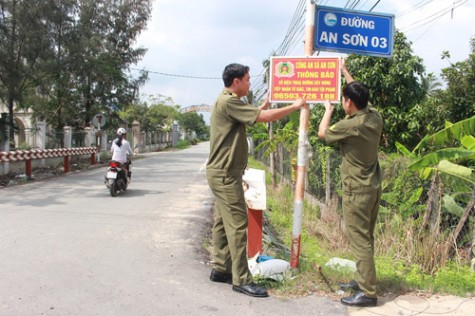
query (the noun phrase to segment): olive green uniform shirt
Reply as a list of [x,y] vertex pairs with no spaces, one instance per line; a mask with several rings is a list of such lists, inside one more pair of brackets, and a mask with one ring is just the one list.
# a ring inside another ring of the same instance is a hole
[[344,119],[327,129],[325,136],[325,140],[328,144],[338,142],[340,146],[342,156],[341,173],[344,193],[369,193],[380,188],[382,179],[382,175],[378,159],[378,148],[383,126],[383,121],[381,116],[376,110],[369,108],[365,108]]
[[256,122],[261,110],[251,104],[248,104],[240,100],[237,95],[225,88],[216,101],[213,108],[211,116],[210,139],[210,153],[207,165],[207,172],[208,176],[242,176],[247,165],[248,147],[246,136],[246,125],[251,126]]

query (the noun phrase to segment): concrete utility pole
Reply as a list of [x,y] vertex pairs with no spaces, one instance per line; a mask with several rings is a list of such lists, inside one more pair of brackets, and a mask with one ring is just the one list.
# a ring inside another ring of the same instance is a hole
[[[292,239],[290,265],[293,269],[298,268],[300,252],[300,244],[302,220],[305,183],[306,172],[308,160],[307,146],[308,140],[309,109],[301,108],[300,117],[297,162],[297,172],[295,188],[293,225],[292,234]],[[304,52],[305,56],[312,56],[313,54],[314,36],[315,5],[312,0],[307,0],[305,36]]]

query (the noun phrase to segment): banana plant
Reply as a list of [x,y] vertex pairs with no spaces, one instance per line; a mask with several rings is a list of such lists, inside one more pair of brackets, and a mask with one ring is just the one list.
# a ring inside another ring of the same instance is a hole
[[[456,183],[463,183],[471,186],[475,186],[475,173],[473,168],[475,160],[475,120],[475,116],[453,124],[448,121],[444,129],[432,135],[426,135],[411,152],[398,142],[397,147],[401,153],[410,158],[412,162],[409,166],[409,170],[418,171],[423,179],[427,179],[436,173],[458,180]],[[453,144],[457,142],[461,145],[457,147],[441,148],[447,144]],[[440,148],[436,150],[427,152],[429,148]],[[459,164],[459,162],[468,162],[466,166]]]
[[[411,160],[409,170],[417,171],[422,179],[432,178],[432,184],[428,194],[428,201],[422,227],[430,226],[431,230],[436,228],[442,209],[460,219],[458,227],[464,225],[471,210],[468,206],[473,204],[475,185],[475,116],[453,124],[447,121],[444,129],[432,135],[426,135],[411,152],[400,143],[395,144],[399,151]],[[463,201],[468,203],[464,211],[456,201]],[[445,148],[446,144],[459,146]],[[449,190],[442,190],[442,183]],[[459,236],[451,236],[456,239]]]
[[[269,125],[261,124],[255,124],[252,128],[252,138],[259,141],[259,144],[254,148],[255,152],[264,151],[264,156],[273,159],[272,156],[275,158],[279,151],[278,149],[280,145],[293,156],[295,152],[298,144],[298,126],[299,120],[298,113],[290,113],[288,120],[282,127],[283,122],[271,123]],[[276,169],[271,170],[273,187],[277,184]],[[269,132],[272,127],[277,127],[282,126],[274,131]],[[294,161],[292,157],[290,161]],[[271,166],[276,166],[271,163]],[[281,159],[284,157],[278,157]]]

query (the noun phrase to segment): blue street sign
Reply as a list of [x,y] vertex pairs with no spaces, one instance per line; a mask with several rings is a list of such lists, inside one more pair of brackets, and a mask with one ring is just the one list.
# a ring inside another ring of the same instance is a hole
[[352,11],[331,7],[317,6],[315,18],[315,37],[314,50],[330,51],[382,57],[391,57],[393,52],[394,40],[394,15],[357,11]]

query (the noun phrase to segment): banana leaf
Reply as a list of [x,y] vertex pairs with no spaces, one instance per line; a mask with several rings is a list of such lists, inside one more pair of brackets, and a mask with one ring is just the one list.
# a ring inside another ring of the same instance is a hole
[[445,175],[449,175],[454,178],[467,182],[473,185],[475,185],[475,171],[470,168],[456,164],[446,160],[442,160],[438,165],[438,169],[440,173],[444,173]]
[[464,148],[445,148],[428,154],[422,157],[407,167],[411,170],[417,171],[427,167],[435,166],[443,160],[466,160],[475,159],[475,152],[471,150]]
[[399,152],[406,157],[413,158],[417,158],[416,154],[408,150],[405,146],[398,142],[395,143],[397,144],[395,144]]
[[452,196],[448,195],[444,195],[442,199],[443,201],[443,206],[445,211],[458,217],[459,218],[463,215],[464,209],[464,208],[457,204],[455,200]]
[[475,152],[475,137],[471,135],[466,136],[462,137],[461,142],[464,147]]
[[425,136],[414,149],[413,152],[416,152],[420,149],[427,145],[442,145],[451,140],[456,139],[461,140],[464,136],[469,135],[475,135],[475,115],[469,118],[458,122],[454,124],[447,122],[446,127],[442,130],[434,134]]

